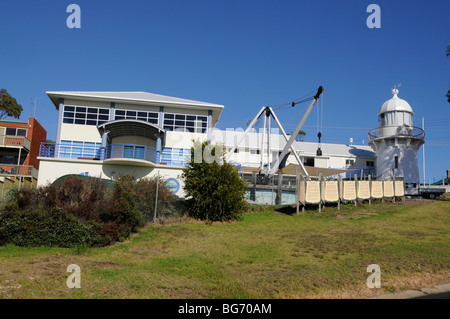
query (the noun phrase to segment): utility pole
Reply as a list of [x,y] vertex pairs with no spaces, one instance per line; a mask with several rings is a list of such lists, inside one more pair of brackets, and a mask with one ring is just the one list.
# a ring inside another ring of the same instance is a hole
[[156,183],[156,188],[155,203],[154,220],[154,225],[156,225],[156,217],[157,211],[158,195],[159,181],[160,179],[159,174],[159,170],[158,173]]
[[[425,174],[425,144],[421,147],[423,147],[423,178],[424,188],[426,183]],[[422,129],[424,132],[424,117],[422,117]]]

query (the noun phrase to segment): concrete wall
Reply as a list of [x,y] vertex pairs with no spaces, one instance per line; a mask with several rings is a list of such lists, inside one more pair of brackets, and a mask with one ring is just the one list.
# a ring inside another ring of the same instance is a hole
[[[182,167],[175,167],[159,165],[153,167],[149,166],[138,166],[131,161],[130,160],[130,165],[124,165],[104,164],[103,161],[79,160],[57,159],[50,159],[40,158],[41,162],[41,168],[39,171],[38,186],[42,186],[53,182],[60,177],[65,175],[72,174],[88,173],[89,176],[100,177],[106,179],[112,179],[120,175],[134,175],[138,178],[150,177],[158,174],[165,179],[170,178],[176,178],[182,186],[182,182],[180,176],[182,172]],[[175,195],[184,196],[184,191],[182,189]]]

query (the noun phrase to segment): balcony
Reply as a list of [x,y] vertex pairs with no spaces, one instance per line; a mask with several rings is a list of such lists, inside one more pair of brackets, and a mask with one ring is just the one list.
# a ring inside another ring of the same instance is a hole
[[65,143],[58,144],[54,143],[41,143],[39,153],[39,157],[51,158],[66,159],[77,159],[96,160],[100,160],[104,158],[104,150],[100,146],[95,143],[90,143],[85,145],[81,144],[73,143],[75,144]]
[[109,144],[106,148],[98,147],[92,147],[73,145],[50,143],[41,143],[40,148],[39,157],[48,158],[68,159],[87,160],[102,160],[106,163],[113,164],[119,164],[145,166],[156,164],[160,162],[160,154],[153,148],[144,145],[128,144],[118,143],[120,144]]
[[4,164],[0,164],[0,176],[9,176],[7,177],[17,176],[32,177],[36,179],[37,179],[38,175],[38,170],[34,167],[30,165],[20,165]]
[[369,143],[377,139],[384,138],[407,138],[420,140],[424,140],[425,136],[425,132],[421,128],[410,126],[382,126],[384,127],[377,128],[372,130],[368,133]]
[[2,135],[0,135],[0,147],[11,147],[18,148],[22,147],[29,151],[30,147],[30,141],[28,138],[20,136]]
[[109,144],[106,148],[105,153],[104,162],[112,164],[131,164],[135,165],[146,166],[159,163],[160,161],[160,154],[153,148],[146,146],[142,145],[128,144]]

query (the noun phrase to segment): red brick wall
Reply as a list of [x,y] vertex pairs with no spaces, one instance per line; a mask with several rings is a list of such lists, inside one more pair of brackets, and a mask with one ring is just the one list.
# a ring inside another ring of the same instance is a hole
[[38,169],[39,169],[39,162],[37,158],[39,154],[40,143],[46,141],[46,131],[37,120],[33,117],[29,117],[27,124],[21,123],[0,123],[0,126],[5,127],[9,127],[22,128],[27,129],[27,137],[30,141],[30,149],[28,154],[25,160],[23,165],[31,165]]
[[41,125],[34,117],[29,117],[28,124],[29,127],[27,133],[27,137],[30,141],[30,151],[27,157],[24,162],[24,165],[31,165],[38,169],[39,169],[39,160],[36,159],[39,155],[39,150],[41,142],[45,142],[47,133],[45,129]]

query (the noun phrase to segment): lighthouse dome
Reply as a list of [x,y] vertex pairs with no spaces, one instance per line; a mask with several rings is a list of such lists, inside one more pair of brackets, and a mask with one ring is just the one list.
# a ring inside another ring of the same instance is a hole
[[398,93],[400,92],[396,88],[392,90],[393,97],[385,102],[382,106],[378,114],[379,115],[383,113],[392,112],[407,112],[413,114],[415,114],[414,113],[411,106],[410,106],[408,102],[398,97]]

